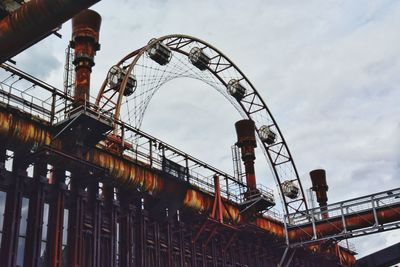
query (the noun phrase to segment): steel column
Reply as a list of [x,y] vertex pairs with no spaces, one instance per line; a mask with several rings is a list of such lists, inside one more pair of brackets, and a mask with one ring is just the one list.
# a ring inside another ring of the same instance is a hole
[[84,210],[85,206],[84,195],[83,187],[80,181],[80,177],[73,173],[72,172],[71,179],[71,193],[70,195],[72,200],[69,211],[69,220],[68,243],[68,266],[75,267],[82,266],[83,240],[83,230]]
[[88,257],[92,259],[91,263],[94,266],[100,266],[100,246],[101,226],[101,222],[102,216],[100,207],[99,190],[98,182],[92,182],[88,184],[88,203],[86,213],[89,219],[88,221],[90,225],[88,225],[89,231],[87,231],[88,235],[86,236],[91,240],[87,240],[87,244],[91,244],[85,250],[91,255]]
[[121,211],[119,217],[120,226],[119,235],[119,266],[124,267],[131,267],[135,266],[135,254],[134,247],[136,239],[135,238],[136,236],[134,226],[134,218],[136,213],[136,209],[133,204],[131,199],[129,197],[129,193],[120,191],[118,195],[121,207]]
[[136,243],[137,241],[136,250],[136,264],[139,266],[147,266],[147,249],[146,251],[147,245],[147,231],[148,213],[147,211],[142,209],[142,210],[138,211],[139,217],[137,221],[137,233],[136,238],[137,236]]
[[3,232],[1,245],[0,257],[0,261],[4,267],[14,267],[16,263],[16,259],[18,246],[18,237],[20,225],[21,210],[23,191],[23,180],[20,175],[27,173],[24,169],[24,163],[23,156],[16,152],[14,155],[12,173],[13,179],[14,179],[9,191],[7,193],[4,216]]
[[60,267],[63,265],[62,260],[62,245],[63,231],[64,215],[65,193],[66,189],[65,180],[65,170],[58,168],[53,168],[53,191],[54,195],[50,203],[49,216],[48,238],[47,247],[47,251],[49,251],[49,266],[54,267]]
[[100,254],[101,259],[100,264],[105,267],[108,266],[115,266],[116,264],[116,235],[117,215],[116,206],[114,203],[114,187],[106,185],[103,186],[104,206],[104,213],[102,223],[102,244]]
[[39,266],[40,262],[41,246],[43,223],[43,216],[45,197],[44,185],[47,183],[46,175],[47,167],[45,163],[41,162],[37,162],[34,166],[34,171],[32,183],[33,190],[30,198],[29,207],[28,218],[25,256],[24,262],[24,266],[30,266],[34,267]]

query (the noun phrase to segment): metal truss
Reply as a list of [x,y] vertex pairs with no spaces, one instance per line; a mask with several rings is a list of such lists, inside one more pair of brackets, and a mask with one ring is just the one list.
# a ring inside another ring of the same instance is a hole
[[[100,108],[114,112],[115,120],[120,120],[122,115],[135,121],[134,126],[139,127],[143,118],[144,113],[152,97],[161,86],[174,78],[186,77],[200,80],[212,86],[233,104],[242,116],[255,121],[258,134],[260,136],[259,129],[263,126],[276,133],[276,141],[270,144],[260,141],[261,146],[273,171],[276,184],[279,189],[286,214],[303,212],[307,210],[307,206],[304,193],[296,167],[286,142],[275,120],[264,101],[253,85],[240,69],[226,56],[220,51],[206,42],[190,36],[182,35],[170,35],[151,40],[148,45],[134,51],[126,56],[110,69],[109,73],[104,81],[97,97],[96,103]],[[159,43],[171,50],[173,54],[160,65],[149,59],[148,51],[154,43]],[[208,63],[201,67],[195,66],[189,62],[192,49],[200,49],[208,59]],[[245,90],[243,97],[239,98],[233,96],[227,92],[227,87],[230,81],[238,82]],[[297,194],[289,197],[285,192],[283,186],[284,182],[293,184],[298,190]],[[124,74],[117,86],[114,78],[116,69],[121,70]],[[138,104],[139,96],[144,99]],[[131,111],[129,106],[136,109]]]
[[[300,215],[298,214],[290,214],[285,216],[285,221],[288,233],[301,229],[302,233],[307,233],[309,238],[296,241],[290,243],[290,247],[295,247],[326,240],[332,240],[336,241],[366,235],[392,230],[400,228],[400,188],[394,189],[344,201],[328,205],[325,210],[318,208],[309,209],[309,213]],[[327,218],[324,217],[328,214]]]

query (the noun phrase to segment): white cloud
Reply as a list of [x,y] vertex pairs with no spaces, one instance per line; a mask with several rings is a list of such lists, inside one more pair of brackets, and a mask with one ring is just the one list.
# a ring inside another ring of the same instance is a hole
[[[206,40],[221,50],[237,64],[249,78],[266,101],[284,133],[306,188],[311,186],[306,175],[311,169],[319,167],[326,168],[330,187],[329,198],[331,202],[399,187],[400,149],[400,105],[398,105],[400,77],[400,35],[397,26],[400,22],[400,3],[396,1],[257,1],[180,1],[176,0],[160,1],[132,1],[115,0],[101,2],[94,7],[103,17],[101,40],[102,48],[96,58],[96,65],[93,72],[93,95],[100,85],[109,67],[129,52],[144,45],[153,37],[174,33],[185,33]],[[231,169],[230,146],[235,140],[233,123],[238,117],[226,101],[211,89],[205,94],[205,87],[194,81],[193,88],[179,88],[180,82],[173,82],[155,97],[145,118],[144,129],[161,139],[165,139],[174,145],[224,169]],[[51,37],[42,44],[45,50],[34,47],[15,59],[24,63],[28,54],[32,62],[45,58],[47,62],[37,74],[48,81],[61,87],[63,54],[70,35],[70,25],[66,24],[62,30],[64,37],[61,41]],[[355,241],[361,255],[399,241],[397,230],[393,235],[371,236]],[[258,156],[258,177],[263,177],[263,183],[273,185],[264,160]],[[39,71],[27,62],[24,66],[32,71]],[[365,240],[372,240],[371,248],[367,248]]]

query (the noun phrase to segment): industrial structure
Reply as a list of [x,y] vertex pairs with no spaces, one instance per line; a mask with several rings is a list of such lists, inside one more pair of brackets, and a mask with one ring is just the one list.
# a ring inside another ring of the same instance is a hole
[[[86,8],[98,1],[32,0],[15,6],[3,1],[0,25],[0,59],[1,65],[0,110],[0,266],[194,266],[356,266],[354,249],[339,241],[358,236],[400,228],[400,188],[333,204],[328,203],[326,175],[324,170],[313,170],[310,175],[319,207],[309,207],[291,154],[278,125],[256,89],[237,66],[219,50],[204,41],[185,35],[170,35],[150,40],[148,44],[132,52],[111,67],[96,99],[90,95],[90,79],[96,53],[100,48],[100,15]],[[227,98],[244,118],[235,124],[237,140],[233,147],[234,175],[230,175],[140,130],[143,115],[152,97],[163,84],[177,77],[195,78],[212,86]],[[5,61],[51,33],[72,15],[73,34],[67,53],[65,88],[60,90],[18,69]],[[276,217],[271,209],[276,201],[271,190],[257,183],[254,167],[255,151],[261,148],[272,168],[285,213],[283,218]]]

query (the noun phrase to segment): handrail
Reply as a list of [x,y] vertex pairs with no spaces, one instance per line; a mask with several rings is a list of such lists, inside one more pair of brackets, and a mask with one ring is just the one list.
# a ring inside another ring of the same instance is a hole
[[[84,105],[80,107],[74,106],[72,97],[68,95],[63,91],[40,80],[8,64],[4,63],[0,67],[10,74],[0,83],[8,88],[8,94],[3,94],[9,102],[13,100],[13,105],[31,114],[35,113],[42,119],[52,125],[69,118],[70,115],[81,109],[111,123],[115,123],[120,130],[120,136],[123,142],[130,143],[132,148],[123,150],[123,154],[133,159],[149,165],[153,168],[163,171],[163,166],[162,157],[165,157],[176,164],[183,162],[182,168],[186,170],[185,176],[187,180],[191,185],[210,193],[214,193],[214,185],[211,178],[216,174],[221,177],[224,181],[221,185],[221,196],[233,202],[239,203],[243,201],[243,194],[247,189],[246,184],[233,176],[192,156],[177,148],[164,142],[157,138],[119,120],[114,121],[110,116],[112,110],[107,110],[107,106],[102,109],[88,101],[85,101]],[[19,98],[15,94],[27,94],[25,89],[20,90],[13,85],[17,84],[24,88],[28,86],[29,90],[35,88],[36,95],[42,96],[45,101],[33,96],[31,101]],[[270,189],[265,189],[260,187],[269,197],[274,197]],[[136,140],[127,140],[126,136],[134,137]],[[30,103],[34,100],[40,104]]]

